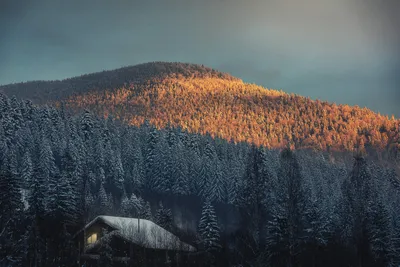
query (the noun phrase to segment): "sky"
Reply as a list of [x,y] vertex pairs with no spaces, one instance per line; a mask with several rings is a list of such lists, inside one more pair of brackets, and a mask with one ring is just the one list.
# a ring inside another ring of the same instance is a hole
[[115,0],[0,0],[0,84],[5,84],[33,80],[55,80],[152,61],[175,61],[202,64],[241,78],[246,82],[254,83],[270,88],[338,103],[365,106],[383,114],[400,116],[400,18],[400,1],[394,0]]

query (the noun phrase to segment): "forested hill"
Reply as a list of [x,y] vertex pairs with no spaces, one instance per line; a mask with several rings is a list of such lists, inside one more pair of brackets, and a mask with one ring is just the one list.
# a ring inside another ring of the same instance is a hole
[[181,63],[152,62],[154,63],[147,63],[111,70],[88,74],[63,80],[45,81],[31,81],[0,86],[0,90],[9,95],[15,95],[22,99],[29,99],[38,104],[45,104],[54,100],[67,98],[72,95],[96,91],[111,90],[121,88],[132,83],[139,84],[158,83],[164,78],[168,77],[191,78],[221,78],[225,80],[240,80],[232,76],[201,65]]
[[61,81],[39,82],[31,82],[0,87],[0,91],[22,98],[31,99],[35,103],[60,105],[61,101],[68,107],[77,112],[88,109],[101,116],[112,116],[123,120],[132,125],[142,125],[146,119],[160,129],[168,126],[179,127],[192,133],[208,134],[228,140],[243,141],[271,148],[281,148],[289,145],[293,148],[313,148],[334,151],[351,151],[365,148],[370,155],[394,159],[399,158],[399,134],[400,120],[375,113],[368,109],[324,102],[265,88],[252,84],[245,83],[229,75],[201,66],[191,64],[155,62],[82,76]]
[[[29,101],[20,101],[0,95],[0,266],[73,266],[78,260],[77,250],[71,238],[83,225],[99,214],[149,219],[177,234],[185,241],[196,246],[205,263],[199,266],[315,266],[332,267],[336,266],[375,267],[398,266],[400,262],[400,206],[399,181],[395,171],[358,156],[353,162],[327,160],[326,153],[301,150],[270,150],[243,143],[236,144],[207,135],[191,134],[176,128],[157,129],[147,123],[139,127],[123,124],[110,118],[99,118],[88,112],[71,116],[63,109],[35,106]],[[144,256],[134,266],[160,266]],[[113,251],[106,250],[99,257],[106,263]]]

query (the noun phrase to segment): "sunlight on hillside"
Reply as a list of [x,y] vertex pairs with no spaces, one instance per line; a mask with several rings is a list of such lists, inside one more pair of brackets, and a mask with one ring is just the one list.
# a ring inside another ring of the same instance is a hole
[[150,80],[146,83],[132,83],[127,86],[114,90],[94,91],[84,94],[71,97],[66,101],[66,105],[78,110],[86,108],[104,116],[112,115],[133,125],[142,125],[146,117],[150,123],[160,128],[170,125],[180,127],[191,132],[211,135],[238,142],[245,141],[272,148],[290,145],[297,148],[305,148],[326,149],[334,151],[361,149],[394,150],[397,145],[399,121],[389,117],[377,114],[368,109],[328,103],[274,90],[270,90],[257,85],[244,83],[240,79],[230,80],[214,77],[169,77],[154,81]]

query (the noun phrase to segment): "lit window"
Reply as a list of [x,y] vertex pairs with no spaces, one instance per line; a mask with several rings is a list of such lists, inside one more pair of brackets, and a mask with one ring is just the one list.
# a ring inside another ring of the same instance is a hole
[[91,244],[97,241],[97,233],[95,233],[91,235],[87,238],[87,244]]

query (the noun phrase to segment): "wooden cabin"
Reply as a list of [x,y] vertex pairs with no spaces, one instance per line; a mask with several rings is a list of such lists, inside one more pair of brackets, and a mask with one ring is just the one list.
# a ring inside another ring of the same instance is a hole
[[112,248],[112,257],[114,266],[143,266],[144,262],[148,267],[155,266],[196,266],[196,249],[192,246],[183,242],[175,235],[151,221],[143,219],[108,216],[99,216],[89,223],[74,236],[74,240],[79,254],[79,266],[98,266],[98,262],[108,246]]

